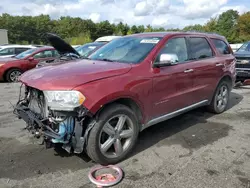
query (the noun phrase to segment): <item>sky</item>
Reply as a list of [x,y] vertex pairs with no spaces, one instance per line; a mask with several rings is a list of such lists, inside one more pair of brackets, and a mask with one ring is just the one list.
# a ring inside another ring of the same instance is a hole
[[4,13],[8,13],[12,15],[31,15],[33,16],[43,14],[49,14],[51,18],[56,19],[62,16],[80,17],[84,19],[90,19],[96,23],[104,20],[108,20],[112,23],[118,23],[121,21],[130,25],[146,25],[150,24],[154,27],[175,28],[182,28],[188,25],[199,24],[204,24],[211,18],[227,10],[232,9],[238,10],[240,14],[250,10],[250,5],[249,0],[55,0],[0,0],[0,14]]

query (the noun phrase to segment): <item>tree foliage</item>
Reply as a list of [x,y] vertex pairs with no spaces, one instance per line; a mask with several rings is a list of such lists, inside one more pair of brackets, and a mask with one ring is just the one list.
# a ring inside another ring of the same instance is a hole
[[130,26],[125,23],[111,24],[108,20],[97,23],[95,23],[89,19],[83,19],[78,17],[74,18],[68,16],[59,18],[58,20],[52,20],[49,15],[29,16],[15,16],[7,14],[2,14],[0,17],[0,28],[8,30],[9,39],[10,43],[29,44],[46,44],[47,40],[42,36],[47,32],[55,33],[68,41],[72,44],[81,44],[92,41],[101,36],[114,35],[125,35],[145,32],[164,31],[188,31],[215,32],[226,37],[230,43],[243,42],[250,39],[250,12],[247,12],[241,15],[235,10],[228,10],[217,17],[211,18],[203,25],[198,24],[186,26],[185,28],[181,29],[176,28],[170,29],[166,29],[162,27],[158,28],[154,28],[150,25],[136,25]]

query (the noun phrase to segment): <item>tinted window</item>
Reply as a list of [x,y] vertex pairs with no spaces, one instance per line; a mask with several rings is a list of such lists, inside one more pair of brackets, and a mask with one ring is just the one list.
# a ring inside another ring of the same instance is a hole
[[228,46],[224,41],[217,39],[211,39],[217,50],[217,52],[218,50],[220,54],[230,54],[230,50]]
[[15,49],[16,53],[14,54],[19,54],[31,48],[17,48]]
[[88,57],[90,53],[102,46],[104,43],[92,43],[90,44],[86,44],[77,48],[76,49],[77,52],[83,57]]
[[151,51],[157,44],[162,38],[160,37],[135,37],[132,36],[128,37],[123,37],[116,39],[113,40],[109,43],[105,45],[93,53],[89,58],[93,60],[115,61],[123,63],[133,63],[135,64],[140,62],[144,60]]
[[208,42],[205,38],[200,38],[196,37],[198,38],[189,38],[189,42],[190,46],[192,52],[191,59],[196,59],[194,60],[199,59],[208,58],[213,56],[213,53],[211,48]]
[[0,50],[0,56],[10,55],[14,55],[15,53],[15,52],[14,48],[7,48]]
[[32,49],[27,50],[21,53],[16,56],[15,57],[19,59],[23,59],[27,57],[33,53],[37,50],[36,48],[32,48]]
[[161,50],[156,59],[156,62],[158,62],[161,54],[173,54],[177,55],[179,63],[180,62],[184,62],[188,60],[188,55],[186,42],[185,38],[174,38],[169,40],[168,40],[164,47]]

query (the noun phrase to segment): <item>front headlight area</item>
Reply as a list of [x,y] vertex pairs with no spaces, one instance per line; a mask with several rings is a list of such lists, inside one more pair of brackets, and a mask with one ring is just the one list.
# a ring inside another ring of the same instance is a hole
[[44,91],[44,94],[46,98],[48,107],[52,110],[68,111],[72,111],[76,108],[82,105],[86,98],[85,97],[81,92],[73,90],[69,91]]

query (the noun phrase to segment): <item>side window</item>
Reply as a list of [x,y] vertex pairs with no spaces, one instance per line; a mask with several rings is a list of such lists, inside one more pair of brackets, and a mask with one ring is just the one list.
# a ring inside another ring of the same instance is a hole
[[224,41],[217,39],[211,39],[217,50],[217,52],[218,50],[220,54],[231,54],[229,47]]
[[189,38],[189,43],[192,53],[191,59],[193,60],[197,60],[205,58],[208,58],[213,56],[213,52],[206,38],[196,37],[191,37],[193,38]]
[[59,57],[60,55],[56,50],[52,50],[52,57]]
[[40,52],[34,55],[34,59],[44,58],[53,57],[52,50],[46,50],[41,52]]
[[168,40],[164,47],[161,50],[156,59],[156,62],[159,62],[160,58],[160,55],[165,54],[173,54],[177,55],[178,59],[178,62],[184,62],[188,60],[188,53],[187,49],[186,40],[185,38],[175,38]]
[[13,48],[6,48],[0,51],[0,56],[10,55],[14,55],[15,53],[15,49]]
[[29,49],[30,48],[16,48],[15,50],[15,54],[19,54]]

